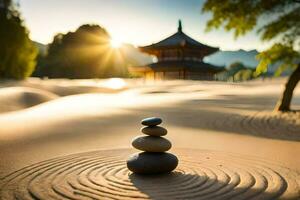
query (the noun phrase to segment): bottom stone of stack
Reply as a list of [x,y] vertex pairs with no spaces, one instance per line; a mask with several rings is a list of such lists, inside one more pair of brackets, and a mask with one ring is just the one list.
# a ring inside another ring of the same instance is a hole
[[129,170],[135,173],[140,174],[154,174],[165,173],[173,171],[177,166],[178,164],[178,160],[176,156],[170,153],[159,153],[147,152],[143,152],[141,153],[137,153],[130,156],[127,161],[127,166]]

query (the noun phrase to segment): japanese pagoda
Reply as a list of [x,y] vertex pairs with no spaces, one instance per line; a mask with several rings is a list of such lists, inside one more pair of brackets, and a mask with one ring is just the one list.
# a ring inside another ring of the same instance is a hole
[[203,62],[203,58],[208,55],[214,53],[220,49],[212,47],[203,44],[193,39],[187,35],[182,31],[182,25],[179,19],[178,31],[174,34],[163,40],[157,43],[148,46],[138,47],[143,52],[157,57],[157,62],[149,64],[145,66],[132,67],[130,71],[136,74],[138,74],[148,79],[187,79],[210,80],[214,80],[215,74],[223,70],[223,68],[214,66]]

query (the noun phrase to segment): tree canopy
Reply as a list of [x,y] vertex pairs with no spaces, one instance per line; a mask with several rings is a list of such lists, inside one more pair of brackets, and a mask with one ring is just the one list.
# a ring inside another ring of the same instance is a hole
[[0,45],[1,43],[0,52],[0,78],[7,78],[22,79],[31,75],[35,67],[35,61],[37,54],[37,49],[29,38],[29,34],[22,21],[19,13],[13,4],[11,0],[0,0]]
[[281,99],[278,103],[275,109],[281,111],[289,111],[293,92],[300,79],[300,0],[207,0],[202,9],[203,12],[208,12],[212,13],[211,19],[207,23],[207,30],[223,27],[225,30],[234,32],[235,37],[241,36],[254,29],[257,29],[257,31],[263,41],[272,41],[273,45],[268,49],[260,53],[257,57],[260,61],[260,62],[256,69],[257,76],[261,73],[266,72],[268,67],[272,64],[277,66],[276,76],[277,75],[286,70],[293,71],[287,82]]
[[272,41],[275,43],[268,50],[261,52],[258,56],[260,63],[257,69],[258,74],[259,73],[265,72],[267,67],[268,67],[272,64],[278,63],[277,75],[287,69],[295,69],[300,60],[299,61],[300,56],[299,52],[300,48],[300,2],[295,0],[214,0],[207,0],[202,9],[203,12],[212,12],[212,17],[207,23],[207,31],[217,28],[223,27],[225,30],[234,32],[235,37],[239,37],[256,28],[258,33],[263,41]]
[[80,26],[75,32],[69,32],[66,34],[58,34],[54,37],[53,41],[49,46],[48,52],[46,56],[39,64],[36,74],[38,76],[47,76],[51,78],[102,78],[116,76],[126,76],[127,70],[122,66],[116,64],[116,56],[114,51],[110,45],[110,36],[106,30],[98,25],[91,25],[88,24]]

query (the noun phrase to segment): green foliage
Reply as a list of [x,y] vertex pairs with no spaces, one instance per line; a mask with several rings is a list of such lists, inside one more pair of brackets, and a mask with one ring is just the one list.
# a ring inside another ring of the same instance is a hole
[[245,15],[250,6],[255,7],[250,1],[241,1],[221,0],[207,0],[202,9],[203,12],[212,12],[213,16],[207,23],[207,32],[214,28],[218,28],[222,26],[228,31],[233,30],[236,37],[244,34],[248,31],[252,29],[256,24],[256,20],[257,14],[246,16]]
[[127,74],[127,70],[122,65],[118,65],[116,57],[116,53],[110,46],[110,37],[107,31],[103,28],[97,25],[82,25],[74,32],[70,32],[66,34],[58,34],[54,37],[53,42],[49,45],[48,54],[40,62],[36,74],[38,76],[47,76],[51,78],[98,78],[118,76],[124,76]]
[[[257,24],[258,19],[263,15],[270,15],[274,18],[274,13],[278,15],[278,19],[274,22],[281,21],[281,27],[275,28],[277,34],[283,33],[284,29],[282,29],[282,26],[286,27],[290,27],[293,23],[299,24],[299,13],[299,9],[300,5],[294,0],[233,0],[207,0],[202,9],[202,12],[210,12],[213,14],[211,19],[207,23],[207,30],[223,27],[229,31],[233,30],[236,37],[243,35],[254,28]],[[272,28],[278,24],[268,23],[261,31],[266,31],[270,28]],[[287,23],[286,19],[291,19],[292,23]],[[290,28],[286,28],[285,32],[286,31]],[[264,37],[267,39],[270,37]],[[286,14],[287,10],[289,12]],[[280,30],[280,33],[277,31]]]
[[18,12],[14,8],[10,1],[5,0],[3,4],[5,6],[0,8],[0,42],[1,46],[0,51],[0,78],[7,78],[22,79],[30,76],[33,71],[35,67],[35,59],[37,55],[37,49],[29,38],[28,32],[23,25]]
[[256,69],[256,75],[260,75],[262,73],[266,72],[267,68],[272,64],[278,64],[277,69],[275,73],[276,76],[278,76],[284,71],[290,69],[295,69],[300,60],[300,53],[296,51],[290,46],[285,45],[280,43],[276,43],[278,44],[275,44],[270,48],[268,50],[264,51],[257,55],[257,57],[260,61],[260,62]]
[[[281,15],[275,20],[265,25],[259,29],[259,31],[262,35],[262,40],[271,40],[275,38],[280,38],[285,45],[290,46],[297,45],[295,39],[299,39],[300,33],[300,3],[299,1],[298,6],[295,3],[294,7],[285,9],[290,11]],[[298,46],[299,48],[299,44],[298,42]]]
[[[273,46],[259,55],[260,63],[257,68],[257,74],[267,71],[267,67],[275,63],[281,63],[276,73],[277,75],[283,71],[294,67],[295,62],[299,62],[299,53],[296,52],[300,49],[299,41],[300,43],[300,2],[295,0],[207,0],[202,10],[204,12],[212,12],[212,18],[207,23],[207,30],[223,27],[228,31],[234,31],[235,37],[241,36],[252,30],[256,27],[258,27],[258,31],[261,35],[261,40],[276,40],[278,43]],[[258,23],[259,19],[261,23]]]
[[243,70],[239,70],[235,75],[234,73],[234,80],[237,81],[245,81],[250,80],[254,78],[254,71],[251,69],[241,69]]
[[226,71],[217,74],[217,78],[218,80],[229,81],[242,81],[251,80],[253,77],[254,79],[254,70],[245,66],[243,63],[239,62],[235,62],[230,65],[231,66],[226,67]]

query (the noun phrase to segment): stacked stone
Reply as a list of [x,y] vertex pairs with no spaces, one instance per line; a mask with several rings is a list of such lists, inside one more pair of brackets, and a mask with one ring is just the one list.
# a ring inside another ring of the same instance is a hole
[[142,174],[154,174],[171,172],[176,168],[178,164],[178,160],[176,156],[170,153],[165,152],[170,150],[172,146],[171,142],[167,139],[161,136],[167,135],[167,130],[164,128],[158,125],[162,123],[162,119],[155,117],[150,117],[152,118],[147,118],[141,121],[141,124],[145,126],[141,130],[146,136],[138,136],[132,140],[132,146],[137,149],[143,151],[143,152],[131,155],[127,161],[127,166],[129,170],[135,173]]

